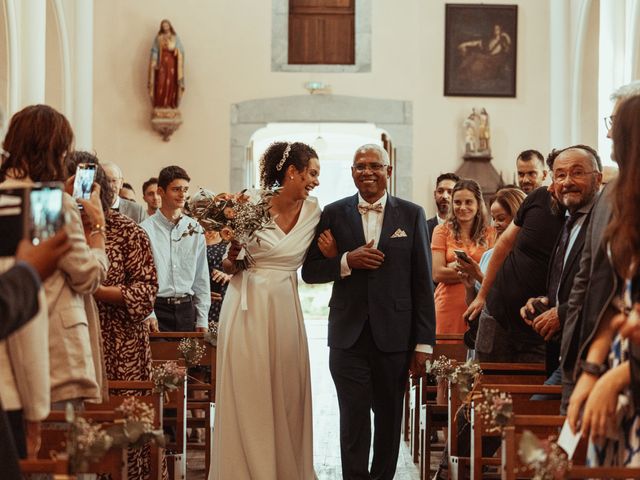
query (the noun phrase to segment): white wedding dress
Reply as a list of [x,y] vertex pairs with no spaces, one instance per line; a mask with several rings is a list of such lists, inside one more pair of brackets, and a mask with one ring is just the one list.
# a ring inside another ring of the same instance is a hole
[[313,467],[312,423],[310,372],[307,340],[297,287],[297,271],[304,261],[307,249],[312,241],[321,214],[316,198],[308,198],[304,203],[297,223],[287,235],[277,227],[260,231],[248,247],[255,263],[252,267],[233,276],[226,293],[221,310],[218,336],[216,382],[216,408],[209,480],[311,480],[316,478]]

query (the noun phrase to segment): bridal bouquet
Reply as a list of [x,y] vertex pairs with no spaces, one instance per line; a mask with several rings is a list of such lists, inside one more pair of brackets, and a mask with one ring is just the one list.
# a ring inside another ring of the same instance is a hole
[[[215,194],[203,188],[187,202],[186,208],[187,214],[196,220],[205,231],[213,231],[218,232],[224,242],[234,240],[245,247],[252,240],[256,232],[264,229],[273,228],[273,220],[269,213],[270,208],[270,199],[277,194],[277,190],[262,190],[255,196],[248,195],[246,189],[236,194],[223,193]],[[246,250],[240,266],[245,268],[250,265],[252,261],[250,256]],[[190,225],[182,236],[191,235],[198,231],[197,226]]]

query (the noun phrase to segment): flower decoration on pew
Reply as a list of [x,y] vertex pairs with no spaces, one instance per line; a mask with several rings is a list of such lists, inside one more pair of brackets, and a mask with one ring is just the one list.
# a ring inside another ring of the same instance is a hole
[[506,426],[513,415],[513,401],[511,395],[505,392],[501,392],[496,389],[489,389],[483,388],[481,397],[475,407],[481,417],[486,428],[490,432],[500,432]]
[[557,444],[554,437],[550,437],[545,440],[541,440],[529,430],[525,430],[522,434],[519,445],[518,454],[523,464],[528,466],[522,469],[523,471],[530,469],[533,473],[533,480],[557,480],[565,478],[565,474],[571,466],[566,454]]
[[152,380],[154,384],[154,392],[159,393],[166,393],[178,389],[184,382],[186,372],[185,368],[180,366],[174,361],[167,361],[153,368],[152,373]]
[[[256,232],[260,230],[274,228],[274,223],[269,211],[271,207],[270,199],[278,193],[278,189],[268,190],[254,190],[250,192],[246,189],[236,194],[223,193],[217,194],[201,188],[186,204],[187,214],[196,220],[205,231],[213,231],[218,232],[224,241],[234,240],[245,247],[254,237]],[[239,256],[238,263],[241,268],[248,268],[253,264],[253,260],[245,248]],[[196,225],[190,225],[183,235],[192,235],[201,231]]]
[[198,365],[200,361],[204,355],[206,350],[205,346],[199,343],[197,338],[182,338],[177,348],[185,360],[188,367],[192,367]]
[[124,418],[107,426],[92,423],[81,416],[77,415],[70,403],[67,404],[65,415],[67,421],[71,426],[67,443],[67,450],[73,471],[77,473],[86,472],[90,463],[99,462],[111,448],[140,448],[151,441],[163,447],[166,441],[163,431],[153,429],[155,414],[154,408],[132,396],[124,399],[122,404],[114,410],[121,413]]
[[213,321],[208,323],[208,331],[204,335],[204,340],[214,347],[217,347],[218,329],[218,323]]
[[472,391],[475,381],[482,372],[478,363],[470,359],[461,365],[452,360],[444,356],[440,356],[437,360],[432,363],[427,361],[426,370],[427,374],[435,376],[437,380],[449,381],[453,384],[456,384],[459,392],[460,398],[464,401],[469,400],[469,395]]
[[76,415],[71,403],[67,403],[65,414],[66,421],[70,424],[70,429],[67,444],[67,453],[69,456],[71,467],[73,472],[79,472],[86,471],[91,463],[100,461],[112,446],[114,442],[112,437],[104,430],[100,424],[95,424],[91,423],[84,418]]

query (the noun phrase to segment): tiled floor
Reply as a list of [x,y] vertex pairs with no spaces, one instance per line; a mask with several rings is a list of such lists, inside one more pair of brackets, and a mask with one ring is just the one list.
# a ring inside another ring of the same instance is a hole
[[[327,326],[326,320],[308,320],[306,324],[309,346],[311,365],[313,404],[314,428],[314,463],[318,480],[341,480],[339,433],[339,417],[337,400],[335,390],[328,367]],[[419,476],[417,467],[413,463],[406,444],[402,441],[395,480],[417,480]],[[187,480],[204,480],[204,474],[202,452],[196,452],[193,456],[189,455],[187,476]]]

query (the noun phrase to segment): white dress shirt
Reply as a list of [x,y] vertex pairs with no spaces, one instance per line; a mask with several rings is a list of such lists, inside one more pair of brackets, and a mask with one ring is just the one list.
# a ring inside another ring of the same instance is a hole
[[[374,249],[378,246],[384,218],[384,213],[388,196],[387,192],[374,204],[369,205],[381,204],[383,210],[379,212],[371,209],[362,215],[362,221],[365,238],[365,242],[368,243],[372,240],[374,241],[373,245]],[[350,252],[345,252],[341,258],[341,277],[344,278],[351,275],[352,270],[349,266],[347,260],[347,254]],[[416,345],[415,351],[429,354],[433,353],[433,346],[425,344]],[[358,204],[367,203],[361,196],[358,192]]]
[[147,233],[149,237],[156,267],[159,287],[156,297],[177,297],[185,295],[193,295],[196,309],[196,327],[208,328],[208,314],[211,302],[210,285],[205,240],[200,228],[196,234],[182,236],[190,224],[196,226],[197,222],[184,214],[176,224],[166,218],[159,209],[155,214],[145,220],[140,225]]

